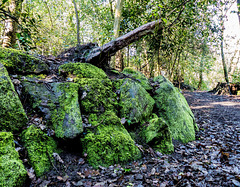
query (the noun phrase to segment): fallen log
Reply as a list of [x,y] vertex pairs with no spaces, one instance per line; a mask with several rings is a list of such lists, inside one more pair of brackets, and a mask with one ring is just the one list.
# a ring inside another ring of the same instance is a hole
[[150,22],[141,26],[130,32],[107,43],[100,47],[93,48],[85,59],[85,61],[94,65],[101,68],[105,69],[110,66],[109,65],[110,57],[115,55],[118,50],[120,50],[134,42],[149,34],[153,34],[155,30],[159,30],[163,28],[161,23],[162,23],[161,19],[156,21]]

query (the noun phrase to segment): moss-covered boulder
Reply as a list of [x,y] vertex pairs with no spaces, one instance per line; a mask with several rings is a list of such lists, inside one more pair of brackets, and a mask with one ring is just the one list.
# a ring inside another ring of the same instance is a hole
[[116,95],[113,91],[113,87],[112,82],[108,79],[98,79],[94,78],[92,79],[86,78],[82,78],[77,81],[77,82],[80,86],[80,100],[81,110],[83,114],[98,113],[103,113],[104,111],[111,110],[115,111],[118,103],[117,102]]
[[154,81],[158,83],[158,87],[155,92],[157,93],[154,97],[154,98],[156,102],[156,107],[159,116],[166,120],[169,126],[172,136],[175,140],[179,140],[184,143],[195,140],[195,130],[199,130],[195,122],[194,116],[186,100],[183,95],[179,92],[178,88],[174,87],[172,83],[164,77],[163,76],[159,76],[154,78]]
[[121,80],[122,84],[120,87],[120,96],[119,100],[120,110],[120,114],[121,118],[125,118],[129,123],[136,123],[141,122],[145,120],[148,120],[148,118],[152,113],[153,107],[155,102],[154,100],[144,88],[139,84],[130,79],[123,79],[125,80]]
[[75,83],[78,79],[85,78],[91,78],[102,79],[106,79],[107,77],[107,76],[103,70],[91,64],[87,63],[66,63],[68,64],[61,65],[59,68],[59,72],[64,75],[67,75],[68,77],[73,79]]
[[25,126],[27,122],[27,117],[24,110],[21,102],[15,90],[7,71],[5,67],[0,63],[0,131],[4,130],[13,132],[15,131],[19,131],[21,127]]
[[27,175],[27,171],[26,171],[22,162],[19,158],[19,154],[18,153],[15,149],[15,147],[12,133],[8,132],[0,132],[0,186],[5,187],[13,187],[17,186],[22,187],[25,182]]
[[91,131],[82,139],[84,152],[87,153],[87,157],[88,161],[92,166],[96,167],[100,165],[103,166],[107,166],[119,163],[123,163],[129,161],[140,158],[141,154],[138,148],[136,147],[134,142],[129,134],[122,124],[121,125],[120,120],[113,111],[107,111],[98,118],[95,129]]
[[21,51],[13,49],[5,48],[0,47],[0,63],[2,63],[7,69],[10,73],[18,73],[23,74],[21,73],[28,74],[34,73],[37,74],[44,73],[49,71],[49,68],[47,64],[40,60],[24,53]]
[[30,107],[30,113],[32,109],[38,111],[42,112],[44,117],[48,122],[48,126],[55,131],[56,137],[61,138],[74,138],[82,132],[83,128],[81,115],[80,108],[78,100],[78,93],[79,85],[75,83],[68,82],[62,83],[37,83],[25,81],[23,84],[24,87],[23,100],[28,101],[26,107]]
[[123,68],[125,69],[121,72],[124,73],[122,74],[129,75],[137,82],[146,90],[148,91],[153,89],[152,88],[148,80],[145,76],[145,75],[140,72],[133,69],[134,68],[126,67],[128,68]]
[[174,151],[174,146],[173,146],[171,133],[168,126],[167,122],[162,118],[158,118],[156,115],[155,118],[151,119],[148,124],[148,125],[143,127],[143,129],[141,133],[141,135],[147,144],[148,144],[152,147],[157,151],[168,154]]
[[38,177],[42,176],[45,172],[49,171],[52,167],[52,163],[54,163],[53,154],[53,153],[58,151],[57,149],[57,145],[53,138],[44,133],[41,129],[37,128],[33,125],[32,125],[22,133],[21,137],[25,147],[28,153],[29,161],[32,166],[33,167],[37,177]]

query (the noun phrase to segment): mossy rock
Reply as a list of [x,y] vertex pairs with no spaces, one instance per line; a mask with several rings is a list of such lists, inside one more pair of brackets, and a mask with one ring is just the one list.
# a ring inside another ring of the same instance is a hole
[[16,131],[20,131],[21,128],[26,125],[27,121],[28,120],[24,110],[21,102],[17,94],[5,67],[0,63],[0,131],[6,130],[7,131],[15,132]]
[[140,133],[143,138],[147,144],[148,144],[155,149],[155,150],[160,152],[166,154],[172,153],[174,150],[174,146],[173,146],[171,133],[169,129],[169,127],[167,123],[163,118],[158,118],[156,115],[156,117],[150,120],[148,126],[143,127],[143,129],[141,133]]
[[0,63],[2,63],[7,69],[10,73],[30,74],[32,73],[36,74],[45,73],[49,71],[49,68],[47,64],[40,60],[24,53],[21,51],[13,49],[5,48],[0,47]]
[[20,187],[24,184],[27,177],[27,171],[26,171],[22,162],[19,158],[19,154],[18,153],[15,149],[15,147],[12,133],[8,132],[0,132],[0,186],[7,187],[14,187],[18,186]]
[[107,111],[98,118],[97,125],[94,130],[91,131],[82,139],[84,152],[87,153],[87,157],[89,164],[95,167],[102,166],[106,167],[115,164],[121,163],[125,163],[132,160],[139,159],[141,156],[140,150],[136,147],[134,142],[129,134],[122,124],[121,125],[120,120],[113,111]]
[[33,125],[31,125],[28,129],[24,130],[22,134],[21,133],[22,140],[26,149],[27,150],[30,163],[33,168],[35,172],[37,177],[41,176],[52,168],[52,164],[54,163],[53,154],[54,153],[59,151],[57,148],[57,144],[54,139],[46,134],[38,128]]
[[148,80],[143,73],[142,73],[138,71],[133,69],[134,68],[126,67],[122,72],[123,74],[128,75],[129,75],[137,82],[146,90],[148,91],[153,89],[152,88]]
[[83,114],[98,113],[104,113],[104,111],[111,110],[115,111],[118,104],[117,102],[116,95],[113,91],[113,87],[112,82],[108,79],[96,79],[82,78],[77,81],[77,82],[80,86],[80,100],[81,110]]
[[87,63],[66,63],[68,64],[61,65],[59,68],[59,72],[64,75],[65,74],[67,74],[67,76],[73,78],[74,82],[77,82],[78,79],[85,78],[91,78],[102,79],[106,79],[107,77],[107,76],[103,70],[91,64]]
[[120,116],[121,118],[125,118],[129,123],[137,123],[145,121],[143,120],[148,120],[149,117],[152,113],[153,107],[155,103],[154,99],[150,96],[148,92],[139,84],[130,79],[125,79],[120,81],[123,83],[120,87],[120,99],[119,103],[120,107]]
[[195,140],[195,130],[198,130],[197,124],[195,122],[194,116],[186,100],[183,95],[179,92],[178,88],[174,87],[172,83],[164,77],[163,76],[159,76],[155,78],[154,77],[154,81],[158,83],[158,87],[156,91],[156,95],[153,98],[155,99],[156,105],[156,109],[158,113],[158,115],[167,121],[172,136],[175,140],[179,140],[184,143]]
[[26,97],[28,101],[27,103],[31,106],[25,106],[31,108],[44,114],[44,118],[48,121],[48,125],[51,129],[55,131],[56,137],[61,138],[74,138],[82,132],[83,128],[81,115],[80,108],[78,100],[78,93],[79,85],[75,83],[68,82],[62,83],[39,83],[39,84],[31,82],[23,82],[24,90],[23,96],[25,96],[21,99],[25,100]]

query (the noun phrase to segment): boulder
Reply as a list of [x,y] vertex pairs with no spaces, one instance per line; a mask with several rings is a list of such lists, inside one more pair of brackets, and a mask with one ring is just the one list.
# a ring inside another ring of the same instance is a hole
[[9,132],[0,132],[0,186],[6,187],[19,186],[19,187],[23,186],[27,177],[27,171],[26,171],[22,162],[19,158],[19,155],[15,148],[13,137],[13,134]]
[[30,113],[32,109],[42,112],[44,117],[48,122],[48,126],[55,131],[56,137],[61,138],[74,138],[82,132],[83,128],[81,115],[80,108],[78,101],[78,93],[79,85],[75,83],[67,82],[63,83],[57,82],[59,83],[46,83],[48,82],[38,83],[27,81],[23,82],[24,91],[22,100],[24,101],[26,100],[29,102],[25,102],[25,106],[30,108]]
[[24,130],[21,136],[25,147],[28,153],[29,161],[35,172],[37,177],[39,177],[43,175],[43,174],[51,169],[54,161],[53,157],[53,153],[58,152],[57,148],[57,144],[52,137],[50,137],[38,128],[37,128],[33,125],[27,128],[29,129]]
[[152,113],[153,107],[155,102],[154,100],[149,94],[141,85],[130,79],[122,79],[121,81],[120,79],[121,85],[119,89],[120,93],[119,101],[120,109],[120,116],[121,118],[125,118],[129,123],[137,123],[145,121],[143,120],[148,120],[148,118]]
[[140,72],[133,69],[134,68],[126,67],[128,68],[124,68],[124,70],[122,72],[123,74],[128,75],[133,78],[133,80],[140,84],[144,89],[148,91],[152,90],[152,86],[150,84],[148,80],[143,73]]
[[97,167],[101,165],[106,167],[114,164],[123,163],[136,159],[140,158],[141,154],[138,148],[136,147],[134,142],[128,132],[120,122],[120,120],[113,111],[107,111],[100,116],[95,124],[95,128],[89,131],[83,139],[83,149],[84,153],[87,153],[87,157],[88,161],[92,166]]
[[65,75],[70,79],[74,79],[73,80],[75,83],[78,79],[85,78],[91,78],[102,79],[106,79],[107,77],[107,76],[103,70],[91,64],[87,63],[66,63],[68,64],[61,65],[59,68],[59,70],[60,74]]
[[40,60],[24,53],[21,51],[13,49],[5,48],[0,47],[0,63],[1,63],[6,67],[9,72],[9,73],[30,74],[36,74],[45,73],[49,71],[49,68],[47,64]]
[[21,102],[15,90],[7,71],[5,67],[0,63],[0,131],[6,130],[7,131],[15,132],[16,131],[20,131],[21,128],[26,125],[27,121],[28,120],[24,110]]
[[159,76],[154,78],[154,82],[157,83],[156,93],[157,94],[153,97],[156,103],[156,110],[159,117],[161,117],[168,123],[170,131],[172,136],[175,140],[179,140],[184,143],[195,140],[195,130],[198,130],[197,124],[195,122],[194,116],[185,98],[184,97],[176,87],[174,87],[172,83],[164,77],[163,76]]
[[81,110],[83,114],[98,113],[103,113],[108,110],[111,110],[116,111],[116,108],[118,104],[117,101],[116,95],[113,91],[113,87],[112,82],[108,79],[101,79],[91,78],[93,79],[87,78],[82,78],[77,81],[77,82],[80,86],[80,100]]
[[172,153],[174,150],[174,146],[173,146],[171,133],[169,129],[169,127],[167,123],[163,118],[159,118],[159,117],[155,115],[155,117],[148,122],[150,123],[147,123],[147,126],[144,126],[143,129],[140,134],[147,144],[148,144],[157,151],[166,154]]

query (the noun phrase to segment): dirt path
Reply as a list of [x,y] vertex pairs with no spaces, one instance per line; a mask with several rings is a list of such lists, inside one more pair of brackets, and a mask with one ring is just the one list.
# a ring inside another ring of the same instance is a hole
[[136,187],[153,186],[158,186],[162,187],[171,186],[197,186],[202,187],[217,186],[240,186],[240,97],[219,96],[204,92],[183,92],[194,114],[200,130],[196,134],[196,140],[187,144],[182,144],[176,143],[174,153],[170,155],[163,155],[159,153],[153,153],[151,149],[142,159],[124,166],[116,165],[107,168],[101,167],[97,171],[84,162],[85,159],[78,156],[69,154],[61,155],[65,163],[65,171],[60,171],[61,166],[56,166],[56,170],[49,172],[49,174],[42,178],[32,182],[30,186],[93,186],[97,187],[108,186],[132,186]]

